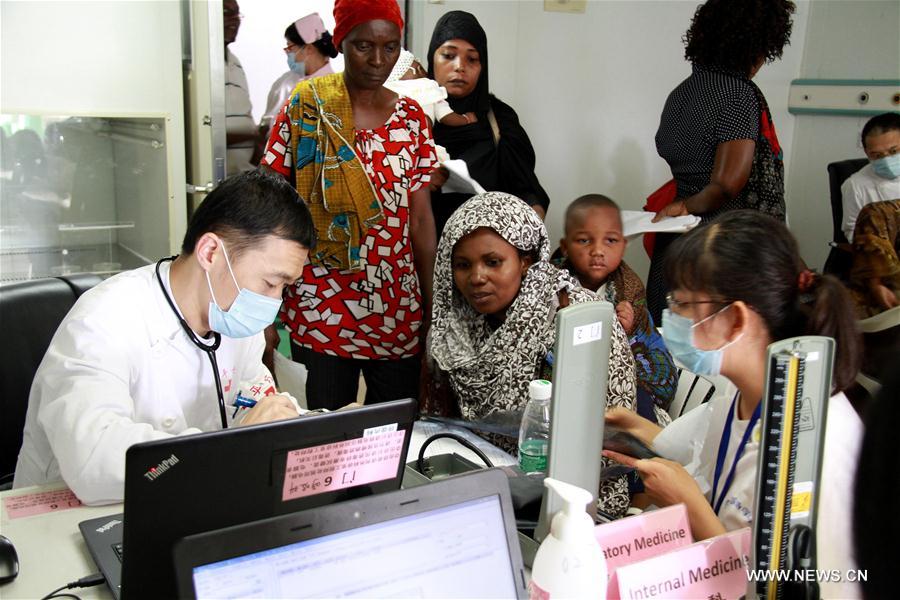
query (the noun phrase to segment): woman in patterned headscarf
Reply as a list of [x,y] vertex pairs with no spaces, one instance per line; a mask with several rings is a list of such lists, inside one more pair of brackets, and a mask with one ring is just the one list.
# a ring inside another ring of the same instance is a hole
[[[549,262],[550,250],[547,232],[539,216],[523,201],[509,194],[489,192],[469,199],[449,218],[439,243],[435,268],[433,322],[429,343],[429,355],[448,378],[462,416],[467,419],[477,419],[499,410],[515,410],[524,408],[529,381],[548,371],[545,360],[555,341],[554,317],[559,308],[568,304],[599,300],[596,295],[582,288],[575,279]],[[609,360],[608,405],[635,409],[635,366],[626,335],[615,319]],[[601,508],[614,514],[623,514],[628,505],[628,492],[625,477],[602,483]]]

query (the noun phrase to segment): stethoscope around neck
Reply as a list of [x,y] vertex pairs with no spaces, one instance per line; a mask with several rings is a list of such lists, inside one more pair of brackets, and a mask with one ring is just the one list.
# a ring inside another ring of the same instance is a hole
[[199,338],[184,319],[169,294],[160,274],[160,266],[163,262],[176,260],[177,256],[170,256],[159,260],[156,264],[155,271],[158,283],[163,294],[185,333],[195,346],[207,354],[212,368],[216,389],[222,429],[228,429],[227,416],[223,391],[215,352],[219,348],[221,341],[221,335],[217,332],[212,332],[212,343],[206,343]]

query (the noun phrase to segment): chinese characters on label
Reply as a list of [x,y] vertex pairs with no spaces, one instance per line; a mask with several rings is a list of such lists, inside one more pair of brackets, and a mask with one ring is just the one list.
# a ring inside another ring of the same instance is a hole
[[296,450],[288,452],[282,500],[286,501],[317,494],[389,479],[396,476],[402,453],[405,431],[401,430],[377,434],[346,441]]

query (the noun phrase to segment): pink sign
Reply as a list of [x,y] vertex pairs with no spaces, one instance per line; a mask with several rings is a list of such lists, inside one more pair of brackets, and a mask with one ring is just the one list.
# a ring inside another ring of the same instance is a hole
[[5,507],[9,519],[14,519],[74,508],[82,506],[81,502],[70,489],[64,488],[59,490],[47,491],[4,498]]
[[746,594],[748,584],[747,567],[749,560],[751,537],[750,528],[731,532],[649,559],[621,567],[617,570],[620,598],[630,600],[657,598],[678,599],[715,598],[718,600],[737,599]]
[[544,590],[532,580],[528,583],[529,600],[550,600],[550,594]]
[[388,479],[396,476],[404,442],[405,430],[382,432],[346,441],[292,451],[288,453],[282,500],[285,501]]
[[618,567],[661,554],[693,543],[686,508],[682,503],[672,506],[600,525],[595,528],[595,537],[603,550],[608,570],[612,571]]
[[686,510],[682,503],[672,506],[600,525],[595,528],[595,537],[603,550],[610,578],[607,593],[608,600],[618,600],[618,579],[615,574],[617,568],[656,556],[678,548],[690,545],[693,541]]

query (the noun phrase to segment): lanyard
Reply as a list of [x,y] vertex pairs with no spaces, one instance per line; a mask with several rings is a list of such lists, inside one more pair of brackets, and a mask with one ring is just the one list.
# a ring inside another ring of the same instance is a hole
[[222,428],[228,429],[224,395],[215,353],[221,342],[221,335],[217,332],[213,332],[213,339],[211,343],[203,343],[182,317],[169,294],[163,282],[160,272],[161,262],[172,261],[177,257],[173,256],[161,259],[156,263],[156,275],[160,288],[170,307],[188,338],[201,350],[207,354],[213,371]]
[[724,482],[722,490],[717,494],[720,480],[730,439],[732,424],[734,418],[737,399],[740,394],[736,393],[727,417],[720,442],[714,476],[713,488],[710,503],[717,515],[724,500],[725,494],[732,483],[735,473],[737,463],[741,457],[751,434],[760,416],[762,401],[757,405],[751,417],[746,430],[736,450],[730,470]]

